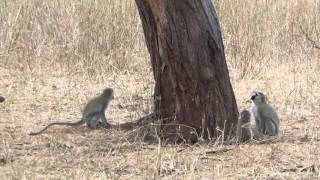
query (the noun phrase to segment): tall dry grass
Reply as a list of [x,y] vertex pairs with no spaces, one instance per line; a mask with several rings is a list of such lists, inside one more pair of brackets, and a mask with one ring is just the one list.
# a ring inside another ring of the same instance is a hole
[[133,1],[109,1],[103,0],[93,1],[50,1],[48,2],[39,0],[13,1],[5,1],[1,1],[1,56],[4,58],[2,62],[4,66],[13,65],[20,66],[21,70],[32,72],[44,69],[48,66],[54,67],[67,71],[72,74],[79,71],[91,74],[95,76],[108,71],[122,71],[131,70],[139,66],[146,64],[146,53],[138,15]]
[[[126,1],[122,0],[116,1],[107,0],[85,1],[53,1],[47,2],[39,0],[27,0],[13,1],[5,0],[0,3],[1,13],[1,32],[0,36],[1,40],[0,52],[2,66],[12,66],[26,72],[46,71],[50,67],[65,71],[72,75],[82,73],[97,77],[109,72],[129,71],[138,72],[149,67],[149,57],[146,48],[137,10],[133,1]],[[223,1],[217,0],[215,4],[220,18],[226,50],[227,60],[232,68],[236,69],[239,78],[249,74],[254,75],[269,63],[282,63],[289,62],[293,64],[303,62],[307,59],[318,59],[318,53],[313,51],[298,27],[303,27],[315,40],[319,39],[319,2],[310,0],[304,1],[297,0],[276,2],[272,1]]]
[[[67,0],[44,1],[40,0],[0,0],[0,94],[6,98],[5,104],[0,104],[0,176],[12,179],[49,178],[122,178],[187,178],[194,179],[207,177],[216,179],[237,177],[244,178],[289,178],[308,179],[319,178],[320,165],[318,152],[320,135],[318,122],[320,115],[320,50],[313,48],[301,31],[301,27],[315,40],[320,41],[320,0],[290,0],[285,1],[259,0],[216,0],[215,4],[222,28],[226,57],[239,108],[248,108],[248,97],[251,90],[260,90],[266,93],[270,101],[278,111],[281,119],[281,130],[282,142],[276,144],[258,145],[243,145],[225,153],[209,154],[213,148],[222,148],[211,145],[202,145],[191,147],[165,147],[131,143],[124,138],[120,132],[89,131],[84,128],[73,129],[58,128],[41,137],[33,138],[26,136],[27,132],[45,123],[59,119],[71,119],[79,117],[81,108],[88,98],[98,93],[106,86],[114,87],[116,91],[116,98],[108,117],[115,121],[128,120],[152,111],[153,77],[138,13],[133,0]],[[309,166],[316,169],[308,171]],[[306,136],[307,142],[302,141]]]
[[254,75],[265,68],[271,63],[276,64],[286,63],[290,64],[305,63],[311,61],[319,65],[319,55],[306,40],[306,39],[301,31],[300,26],[308,32],[315,40],[319,40],[320,33],[319,29],[320,23],[319,24],[320,16],[319,12],[320,6],[320,2],[316,1],[302,1],[298,0],[290,1],[251,1],[247,0],[243,1],[230,1],[232,0],[222,1],[218,0],[216,4],[219,13],[223,31],[226,49],[227,59],[233,68],[238,69],[241,77],[249,74]]

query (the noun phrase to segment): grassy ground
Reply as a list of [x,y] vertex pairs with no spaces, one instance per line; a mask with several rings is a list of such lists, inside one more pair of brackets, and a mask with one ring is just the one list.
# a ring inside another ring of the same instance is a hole
[[265,92],[281,118],[281,134],[277,143],[261,144],[254,143],[228,146],[215,142],[207,144],[162,146],[158,144],[144,144],[134,131],[126,132],[114,130],[90,130],[84,127],[71,128],[65,127],[52,128],[44,135],[33,137],[27,135],[30,131],[39,129],[43,125],[56,120],[80,118],[81,110],[86,101],[107,86],[115,88],[116,97],[109,115],[114,123],[132,119],[152,111],[153,77],[138,14],[133,0],[113,0],[80,1],[2,0],[0,4],[0,95],[5,97],[6,101],[0,104],[0,177],[6,179],[178,179],[320,179],[320,173],[320,102],[320,49],[315,49],[302,32],[301,28],[305,30],[311,38],[320,41],[320,2],[312,0],[272,1],[250,1],[216,0],[215,4],[219,14],[226,51],[226,55],[232,82],[239,108],[247,108],[251,105],[248,100],[251,90],[259,90]]

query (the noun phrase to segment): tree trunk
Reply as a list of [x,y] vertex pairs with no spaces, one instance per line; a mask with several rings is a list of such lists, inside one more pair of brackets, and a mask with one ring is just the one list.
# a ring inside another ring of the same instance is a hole
[[180,137],[191,140],[197,137],[210,138],[222,137],[226,138],[234,134],[238,116],[238,112],[233,90],[231,85],[224,53],[224,48],[218,19],[213,5],[211,0],[136,0],[142,22],[147,46],[150,53],[155,82],[155,91],[154,95],[156,116],[163,120],[161,128],[167,137]]

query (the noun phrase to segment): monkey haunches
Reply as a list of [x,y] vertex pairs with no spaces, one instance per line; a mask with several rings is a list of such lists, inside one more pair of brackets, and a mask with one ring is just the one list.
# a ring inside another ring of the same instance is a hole
[[[277,136],[279,132],[279,119],[277,114],[273,107],[267,103],[267,98],[263,93],[259,92],[254,92],[250,99],[252,100],[251,115],[248,110],[243,110],[240,114],[237,126],[236,136],[236,140],[238,143],[247,141],[251,139],[259,139],[263,138],[266,134],[266,136]],[[250,121],[252,115],[254,119],[254,125],[252,125]]]

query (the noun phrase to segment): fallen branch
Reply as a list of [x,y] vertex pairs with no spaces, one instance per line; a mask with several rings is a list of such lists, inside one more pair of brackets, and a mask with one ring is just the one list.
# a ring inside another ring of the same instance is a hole
[[150,124],[154,122],[156,118],[154,113],[150,113],[152,114],[149,114],[138,119],[130,122],[123,123],[116,125],[112,125],[113,128],[117,128],[125,130],[129,130],[133,129],[137,127],[146,126],[144,125]]

